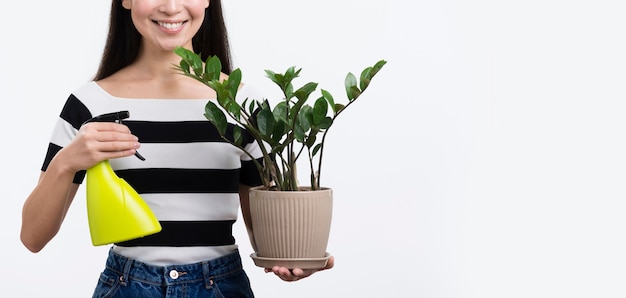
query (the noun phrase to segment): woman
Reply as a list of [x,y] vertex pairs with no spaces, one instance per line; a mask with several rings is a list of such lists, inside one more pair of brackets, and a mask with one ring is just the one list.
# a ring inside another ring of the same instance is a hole
[[[130,183],[144,198],[161,223],[162,231],[153,235],[112,245],[106,264],[95,290],[93,297],[230,297],[253,297],[248,278],[242,269],[240,256],[232,234],[232,226],[237,216],[237,209],[241,204],[244,223],[248,221],[248,188],[261,183],[251,160],[242,152],[220,140],[214,128],[202,115],[206,99],[215,98],[215,93],[203,84],[179,74],[172,66],[181,60],[172,50],[177,46],[183,46],[203,55],[217,55],[223,63],[223,78],[231,71],[228,41],[219,0],[113,0],[110,18],[110,28],[100,66],[95,78],[71,94],[65,104],[53,134],[38,183],[24,204],[21,237],[23,243],[31,252],[38,252],[57,234],[88,167],[108,159],[118,175]],[[275,267],[264,269],[287,281],[294,281],[308,276],[316,271]],[[130,117],[124,124],[111,122],[85,122],[94,116],[128,109]],[[250,87],[242,86],[239,95],[252,97]],[[145,162],[133,157],[140,147],[140,142]],[[247,139],[249,149],[257,146],[251,139]],[[335,261],[331,259],[325,269],[331,268]]]

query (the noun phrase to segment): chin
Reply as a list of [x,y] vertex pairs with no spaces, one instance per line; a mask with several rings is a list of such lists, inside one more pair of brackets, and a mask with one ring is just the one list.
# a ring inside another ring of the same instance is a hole
[[173,52],[176,47],[181,46],[186,47],[184,48],[192,49],[191,42],[190,40],[188,43],[174,42],[164,43],[160,44],[160,48],[164,51]]

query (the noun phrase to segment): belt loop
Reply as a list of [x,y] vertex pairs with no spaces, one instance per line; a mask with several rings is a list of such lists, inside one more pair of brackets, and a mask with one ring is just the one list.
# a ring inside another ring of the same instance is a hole
[[133,261],[133,259],[121,256],[120,257],[124,258],[125,261],[122,276],[120,276],[120,283],[122,286],[126,286],[129,279],[130,271]]
[[202,262],[202,266],[203,274],[205,282],[205,288],[208,289],[212,289],[212,288],[214,284],[214,279],[213,281],[214,276],[211,276],[210,268],[209,266],[209,262]]

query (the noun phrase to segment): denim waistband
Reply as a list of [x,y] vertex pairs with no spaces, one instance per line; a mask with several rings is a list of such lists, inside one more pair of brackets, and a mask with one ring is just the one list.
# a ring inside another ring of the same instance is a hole
[[243,268],[239,252],[238,250],[228,255],[211,260],[197,263],[165,266],[157,266],[151,265],[129,258],[123,256],[115,252],[111,248],[106,263],[107,268],[116,272],[121,276],[123,281],[133,279],[149,283],[166,286],[205,280],[208,284],[212,284],[214,280],[236,273]]

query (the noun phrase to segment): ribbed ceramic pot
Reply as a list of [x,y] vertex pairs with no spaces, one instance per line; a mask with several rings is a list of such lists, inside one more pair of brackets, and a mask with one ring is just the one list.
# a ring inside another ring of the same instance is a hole
[[326,188],[316,191],[305,190],[299,191],[278,191],[268,190],[262,187],[257,187],[250,190],[250,207],[253,232],[257,250],[256,257],[267,259],[283,260],[288,259],[324,259],[328,257],[326,250],[330,232],[333,200],[332,189]]

